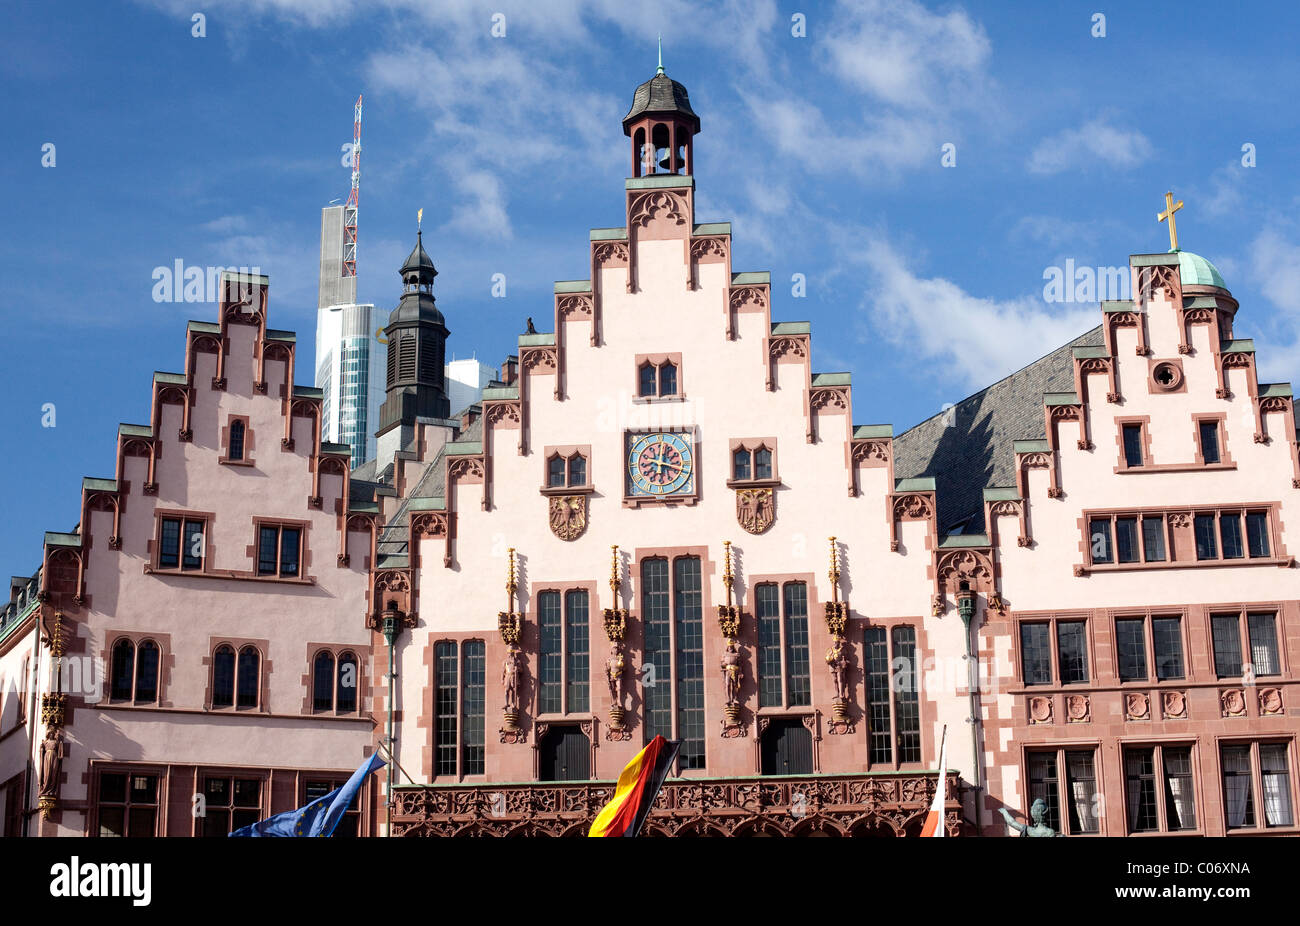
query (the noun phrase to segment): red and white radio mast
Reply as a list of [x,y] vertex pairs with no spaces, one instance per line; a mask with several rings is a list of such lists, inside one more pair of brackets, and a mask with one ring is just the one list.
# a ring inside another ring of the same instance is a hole
[[353,158],[350,194],[345,206],[344,215],[343,266],[342,277],[356,277],[357,218],[359,197],[359,188],[361,141],[362,95],[359,94],[354,111],[354,138],[352,154]]

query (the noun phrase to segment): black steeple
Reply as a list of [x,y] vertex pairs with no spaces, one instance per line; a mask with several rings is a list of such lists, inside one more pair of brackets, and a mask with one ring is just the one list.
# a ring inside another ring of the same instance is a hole
[[422,233],[418,233],[416,245],[400,270],[403,283],[403,294],[398,306],[391,312],[385,332],[388,341],[387,356],[386,398],[381,408],[380,430],[384,431],[394,424],[414,424],[416,417],[447,418],[450,412],[445,383],[445,343],[449,333],[442,314],[437,308],[432,290],[437,271],[422,243]]

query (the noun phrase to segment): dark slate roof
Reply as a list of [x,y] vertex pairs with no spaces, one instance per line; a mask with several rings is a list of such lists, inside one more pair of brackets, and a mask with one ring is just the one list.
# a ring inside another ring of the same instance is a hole
[[935,478],[939,536],[959,526],[964,534],[984,531],[983,488],[1016,485],[1013,440],[1045,438],[1043,393],[1073,390],[1073,348],[1104,345],[1100,325],[1004,379],[964,399],[953,408],[924,421],[894,439],[895,479],[926,477]]
[[422,280],[432,281],[437,272],[429,255],[422,245],[422,233],[417,233],[417,243],[401,268],[401,272],[404,277],[409,273],[418,273]]
[[[444,460],[445,444],[427,468],[417,483],[403,499],[392,517],[380,534],[377,553],[379,557],[408,555],[409,504],[415,499],[445,497]],[[477,419],[459,435],[456,442],[475,442],[482,439],[482,419]]]
[[637,87],[631,108],[623,120],[625,131],[629,133],[628,123],[645,113],[679,113],[689,118],[693,124],[695,131],[699,132],[700,122],[698,115],[692,110],[686,88],[678,82],[670,79],[664,74],[659,74]]

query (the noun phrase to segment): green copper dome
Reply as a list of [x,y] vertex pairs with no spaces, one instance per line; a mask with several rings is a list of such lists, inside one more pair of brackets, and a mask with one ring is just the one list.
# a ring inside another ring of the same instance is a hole
[[1184,286],[1212,286],[1227,289],[1226,284],[1218,270],[1210,261],[1194,253],[1179,250],[1178,254],[1181,280]]

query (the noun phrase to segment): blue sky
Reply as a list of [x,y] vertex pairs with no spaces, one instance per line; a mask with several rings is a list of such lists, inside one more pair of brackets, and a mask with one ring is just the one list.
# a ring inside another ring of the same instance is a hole
[[[552,281],[587,276],[587,229],[620,224],[628,150],[620,124],[636,85],[654,74],[656,35],[662,32],[667,73],[687,86],[704,128],[696,143],[697,218],[733,222],[733,269],[772,271],[775,320],[812,320],[815,370],[851,370],[857,423],[892,422],[899,432],[1097,323],[1097,305],[1044,301],[1047,268],[1125,266],[1128,254],[1166,250],[1168,234],[1154,219],[1169,188],[1187,204],[1178,217],[1180,244],[1215,261],[1241,305],[1237,335],[1257,338],[1263,379],[1292,380],[1300,338],[1300,179],[1297,164],[1300,9],[1293,4],[1149,3],[1108,8],[1098,3],[686,3],[351,0],[208,0],[72,3],[10,2],[0,46],[7,218],[0,233],[0,308],[10,328],[0,361],[5,523],[0,558],[16,574],[38,565],[42,530],[69,530],[77,519],[81,476],[112,476],[116,423],[147,421],[151,372],[182,367],[186,319],[214,319],[215,305],[154,302],[154,267],[257,266],[271,277],[271,323],[313,343],[320,207],[346,196],[350,176],[341,161],[357,92],[365,91],[358,296],[389,309],[420,207],[439,276],[435,290],[452,332],[448,353],[499,364],[529,315],[548,328]],[[491,298],[494,273],[506,274],[507,298]],[[55,427],[41,427],[45,403],[55,404]],[[808,280],[802,299],[790,292],[794,273]],[[203,12],[206,36],[192,36],[194,12]],[[955,145],[956,166],[942,166],[945,144]],[[54,167],[41,166],[45,144],[54,144]],[[505,36],[492,35],[495,13],[504,15]]]

